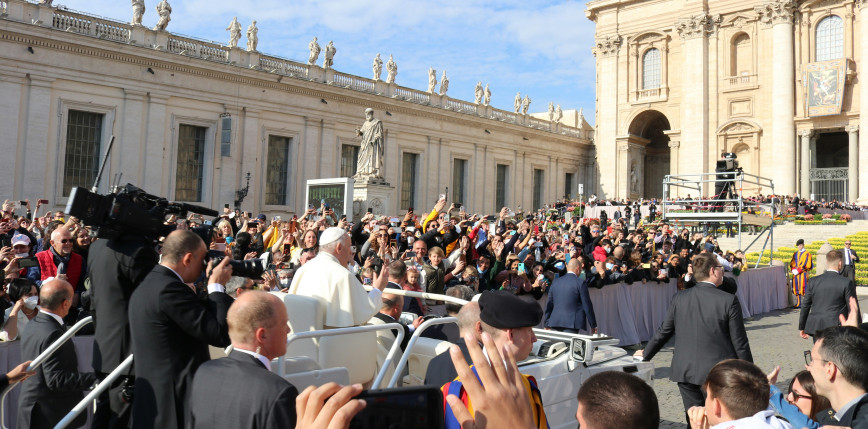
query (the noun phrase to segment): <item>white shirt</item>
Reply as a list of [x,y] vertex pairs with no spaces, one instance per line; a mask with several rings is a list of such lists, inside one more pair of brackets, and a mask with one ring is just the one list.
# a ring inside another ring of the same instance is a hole
[[256,358],[261,361],[267,370],[271,371],[271,362],[264,356],[256,352],[243,349],[237,347],[233,347],[233,350],[247,354],[252,356]]
[[720,423],[710,428],[713,429],[792,429],[792,426],[788,423],[778,419],[774,415],[776,411],[767,409],[752,416],[730,421]]
[[64,324],[63,319],[59,316],[55,314],[41,308],[40,307],[39,312],[47,315],[51,317],[55,320],[62,326],[64,326]]
[[[220,292],[225,293],[225,287],[218,283],[212,283],[207,286],[208,292],[211,293],[216,292]],[[181,282],[190,285],[184,281],[182,277],[175,271],[171,268],[165,265],[161,265],[174,273],[178,277]]]

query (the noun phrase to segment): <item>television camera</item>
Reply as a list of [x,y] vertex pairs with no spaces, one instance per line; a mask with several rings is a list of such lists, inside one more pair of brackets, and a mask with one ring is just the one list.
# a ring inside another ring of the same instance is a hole
[[[717,172],[715,186],[715,200],[735,199],[734,184],[734,180],[738,174],[743,174],[743,170],[739,165],[736,154],[731,152],[721,154],[721,159],[716,162],[716,167],[715,172]],[[713,207],[715,211],[723,211],[724,204],[717,204]]]

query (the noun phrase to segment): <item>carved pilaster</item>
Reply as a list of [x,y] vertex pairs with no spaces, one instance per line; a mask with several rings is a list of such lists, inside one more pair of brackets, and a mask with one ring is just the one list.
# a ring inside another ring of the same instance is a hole
[[676,149],[680,147],[680,142],[678,141],[671,141],[668,143],[668,147],[672,149]]
[[621,36],[617,34],[613,34],[615,35],[604,36],[597,39],[596,44],[596,49],[599,54],[604,57],[613,55],[617,54],[619,50],[623,40]]
[[853,134],[858,132],[859,130],[859,126],[857,125],[850,125],[845,127],[845,131],[848,133]]
[[680,19],[676,25],[676,30],[682,40],[695,38],[715,34],[718,29],[722,19],[721,15],[700,14],[695,16]]
[[767,28],[776,24],[783,23],[792,24],[794,21],[794,12],[797,7],[795,0],[772,0],[760,5],[754,7],[754,11],[757,13],[759,21]]
[[806,129],[804,130],[800,130],[799,133],[800,136],[805,139],[809,138],[813,135],[814,131],[813,129]]

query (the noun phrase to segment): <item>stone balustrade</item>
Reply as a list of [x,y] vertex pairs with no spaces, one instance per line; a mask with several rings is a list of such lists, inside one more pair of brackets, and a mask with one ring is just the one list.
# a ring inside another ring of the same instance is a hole
[[0,0],[0,19],[23,22],[125,44],[147,47],[173,54],[228,64],[240,67],[260,70],[269,73],[323,83],[350,90],[380,95],[417,104],[440,108],[463,114],[472,115],[578,138],[590,138],[579,128],[558,124],[525,115],[451,98],[446,95],[417,90],[323,68],[303,62],[226,46],[222,44],[164,31],[156,31],[146,27],[91,15],[61,7],[51,7],[23,0]]

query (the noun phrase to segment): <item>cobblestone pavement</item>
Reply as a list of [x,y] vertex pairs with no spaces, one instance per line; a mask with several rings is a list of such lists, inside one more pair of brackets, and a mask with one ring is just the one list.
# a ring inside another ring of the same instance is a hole
[[[776,364],[782,367],[777,385],[782,389],[786,389],[793,375],[804,368],[803,352],[810,349],[812,345],[811,340],[802,340],[798,335],[798,310],[784,309],[756,316],[745,321],[745,325],[755,363],[765,372],[770,372]],[[657,395],[660,407],[661,419],[660,428],[687,428],[682,402],[676,383],[669,380],[674,340],[669,342],[652,360],[655,366],[655,374],[654,389]],[[859,287],[860,308],[865,312],[868,307],[868,287]]]

